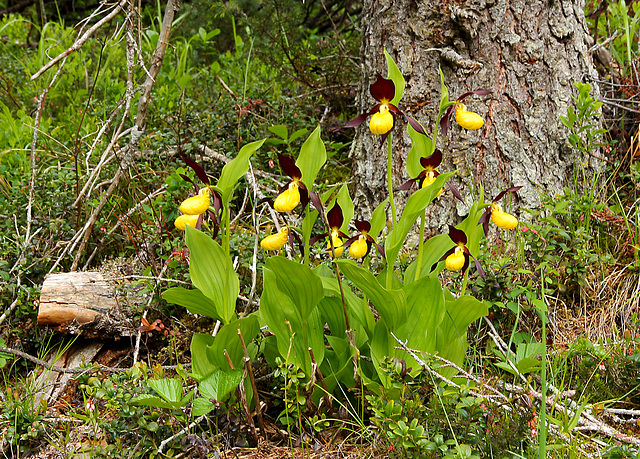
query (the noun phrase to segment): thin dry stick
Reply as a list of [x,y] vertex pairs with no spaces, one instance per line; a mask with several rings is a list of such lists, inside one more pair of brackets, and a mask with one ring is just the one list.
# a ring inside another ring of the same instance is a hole
[[157,453],[161,455],[163,451],[167,444],[176,439],[182,436],[188,432],[206,418],[206,415],[202,415],[178,432],[162,441],[158,447]]
[[[244,383],[247,373],[246,369],[243,373],[242,379],[240,383],[237,388],[240,396],[241,403],[245,411],[249,425],[251,433],[255,443],[258,444],[259,442],[259,438],[256,431],[255,426],[251,412],[249,408],[245,390]],[[236,369],[229,355],[227,350],[225,348],[224,353],[225,357],[231,369]]]
[[[163,279],[163,276],[170,265],[165,263],[157,279],[155,284],[155,288],[151,291],[149,300],[148,301],[143,314],[143,318],[147,319],[146,318],[149,306],[150,306],[155,296],[155,291],[158,286]],[[136,338],[136,343],[133,356],[133,364],[136,365],[138,357],[142,333],[138,328]]]
[[319,381],[323,390],[323,399],[328,411],[331,411],[332,407],[332,402],[323,376],[316,362],[315,358],[314,353],[311,347],[309,347],[308,350],[310,354],[312,363],[314,367]]
[[168,0],[156,49],[155,49],[149,74],[142,86],[135,123],[132,130],[131,139],[125,150],[120,166],[107,190],[103,195],[100,202],[94,210],[85,226],[84,235],[71,267],[71,271],[76,270],[78,263],[91,236],[92,229],[102,210],[114,192],[121,179],[129,168],[139,147],[140,140],[144,131],[150,95],[163,62],[174,17],[179,5],[173,0]]
[[251,384],[254,394],[254,398],[256,409],[256,413],[259,427],[264,438],[267,440],[267,435],[263,420],[260,399],[258,391],[256,384],[255,377],[252,369],[251,360],[249,356],[248,351],[244,339],[240,329],[238,329],[238,335],[243,349],[244,355],[244,366],[246,371],[249,375]]
[[54,58],[46,64],[31,77],[31,81],[36,79],[49,69],[75,51],[79,50],[88,39],[99,29],[120,13],[120,12],[128,2],[128,0],[123,0],[113,9],[114,10],[90,28],[69,48]]
[[[16,296],[14,300],[8,308],[4,312],[0,318],[0,324],[2,324],[6,319],[13,311],[16,307],[18,303],[19,299],[19,295],[16,294]],[[18,274],[17,281],[16,290],[19,290],[21,287],[21,278]],[[30,294],[29,290],[25,289],[27,293],[27,298],[26,302],[28,303],[30,298]]]

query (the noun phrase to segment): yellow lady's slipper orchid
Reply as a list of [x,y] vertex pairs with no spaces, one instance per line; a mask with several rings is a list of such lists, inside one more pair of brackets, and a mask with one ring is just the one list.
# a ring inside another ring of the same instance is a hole
[[372,133],[378,135],[383,135],[389,132],[393,127],[394,121],[393,116],[389,110],[388,106],[385,104],[381,104],[379,108],[379,112],[373,114],[370,120],[369,127]]
[[370,92],[373,97],[378,103],[369,111],[358,116],[346,124],[345,127],[355,127],[361,124],[370,116],[372,117],[369,125],[371,132],[377,135],[386,135],[393,128],[394,122],[394,115],[402,115],[414,129],[421,134],[426,135],[426,133],[421,125],[416,120],[404,113],[395,105],[391,103],[395,96],[395,83],[390,79],[385,79],[378,73],[376,82],[370,86]]
[[[437,177],[435,171],[431,170],[427,171],[422,184],[422,188],[429,186],[435,182]],[[437,197],[438,197],[442,194],[443,190],[442,187],[436,196]]]
[[516,217],[508,213],[502,211],[500,204],[497,201],[501,199],[506,193],[514,193],[519,190],[523,186],[515,186],[507,189],[498,194],[492,201],[490,206],[488,206],[480,218],[478,223],[483,225],[485,236],[488,237],[488,230],[489,220],[493,221],[499,228],[509,230],[517,227],[518,221]]
[[334,258],[337,258],[341,256],[344,250],[343,243],[343,241],[342,241],[337,233],[332,233],[331,238],[336,253],[332,253],[331,248],[331,242],[327,241],[327,248]]
[[369,249],[369,245],[365,234],[360,234],[357,239],[353,241],[349,248],[349,254],[351,258],[357,259],[364,258],[367,254]]
[[180,205],[179,209],[183,214],[190,215],[199,215],[205,212],[209,208],[210,204],[210,189],[205,187],[200,190],[198,194],[187,199]]
[[475,112],[467,111],[465,105],[460,102],[456,102],[455,118],[458,124],[462,127],[468,130],[477,130],[483,127],[484,123],[483,118]]
[[278,233],[270,235],[264,238],[260,243],[261,248],[268,251],[275,251],[281,249],[285,245],[288,240],[288,233],[289,229],[285,227]]
[[491,219],[499,228],[507,230],[513,229],[518,226],[518,221],[516,217],[512,215],[502,211],[499,204],[494,202],[491,206],[492,208],[491,215]]
[[445,261],[445,265],[447,270],[452,271],[458,271],[463,268],[466,262],[466,259],[463,247],[461,246],[457,246],[452,254],[448,255]]
[[287,189],[278,195],[274,201],[274,205],[273,206],[276,211],[283,213],[292,211],[298,204],[300,202],[301,198],[299,190],[299,186],[297,182],[293,181],[289,185]]
[[177,217],[174,223],[175,227],[180,230],[185,231],[187,225],[195,228],[196,226],[200,215],[194,215],[184,214]]

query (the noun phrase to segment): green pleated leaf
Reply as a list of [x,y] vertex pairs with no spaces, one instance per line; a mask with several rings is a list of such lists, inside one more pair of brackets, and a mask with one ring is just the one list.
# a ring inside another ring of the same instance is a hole
[[389,233],[385,242],[385,254],[387,261],[387,266],[393,266],[409,232],[417,219],[425,208],[434,200],[448,179],[455,172],[447,172],[439,175],[436,180],[432,185],[421,189],[411,195],[408,200],[402,215],[396,226]]
[[390,79],[394,82],[395,88],[395,95],[391,103],[397,107],[403,95],[405,87],[405,81],[403,76],[397,65],[389,53],[385,49],[384,54],[386,59],[388,70],[388,79]]
[[314,274],[310,268],[294,261],[281,257],[270,257],[265,264],[267,268],[276,274],[276,280],[278,289],[290,299],[296,308],[301,320],[305,320],[323,296],[323,290],[322,283],[319,277]]
[[354,214],[354,205],[351,196],[350,196],[347,184],[345,182],[341,187],[337,195],[336,200],[340,207],[342,211],[343,217],[343,223],[340,230],[346,234],[350,233],[349,232],[349,224]]
[[230,162],[226,164],[223,168],[219,179],[217,185],[222,191],[222,199],[223,203],[228,204],[229,200],[234,188],[238,181],[249,169],[249,159],[262,145],[265,141],[265,139],[250,143],[242,147],[237,156]]
[[405,322],[407,318],[407,303],[405,294],[402,290],[394,289],[387,289],[382,286],[370,271],[362,268],[351,260],[336,260],[342,273],[358,287],[367,297],[375,307],[388,326],[392,331]]
[[389,201],[389,198],[387,198],[379,204],[376,208],[373,213],[370,221],[371,229],[369,234],[372,238],[376,239],[382,230],[385,226],[387,222],[386,207]]
[[208,298],[213,302],[218,315],[224,323],[229,323],[235,316],[235,310],[236,300],[239,293],[239,281],[231,260],[220,246],[207,235],[197,229],[187,226],[186,231],[186,243],[190,250],[190,273],[193,284]]
[[215,303],[206,296],[198,289],[193,289],[191,290],[180,287],[175,287],[169,289],[162,293],[162,298],[169,303],[177,304],[186,308],[192,313],[206,316],[216,320],[222,320],[217,310]]
[[296,165],[300,170],[302,174],[302,180],[308,187],[312,187],[319,171],[325,163],[327,159],[326,148],[321,138],[321,129],[319,125],[309,136],[302,146],[298,157],[296,161]]
[[200,383],[198,391],[199,390],[200,395],[208,399],[213,399],[217,401],[222,401],[241,383],[243,371],[239,369],[225,371],[219,370],[214,371],[210,376]]

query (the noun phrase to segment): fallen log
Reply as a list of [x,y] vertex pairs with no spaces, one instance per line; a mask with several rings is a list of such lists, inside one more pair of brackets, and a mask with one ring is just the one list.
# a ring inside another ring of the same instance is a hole
[[135,329],[124,316],[119,308],[114,283],[106,280],[100,272],[71,272],[51,274],[47,276],[42,286],[37,320],[38,326],[43,327],[47,326],[56,328],[62,332],[73,334],[80,334],[87,338],[109,338],[118,339],[124,336],[131,336],[135,333]]

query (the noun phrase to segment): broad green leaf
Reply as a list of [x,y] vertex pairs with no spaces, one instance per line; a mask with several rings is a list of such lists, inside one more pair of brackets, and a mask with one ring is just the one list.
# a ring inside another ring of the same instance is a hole
[[343,217],[343,223],[340,230],[346,234],[350,233],[349,232],[349,224],[354,214],[354,205],[351,196],[350,196],[347,184],[346,183],[341,186],[336,198],[336,202],[340,205],[342,211]]
[[265,141],[265,139],[256,141],[243,146],[236,157],[230,162],[226,164],[223,168],[219,179],[217,185],[222,191],[222,200],[225,205],[228,205],[232,193],[235,186],[238,181],[249,169],[249,160],[253,153],[259,149]]
[[[433,353],[436,348],[436,331],[444,319],[445,311],[445,302],[444,295],[440,281],[436,276],[428,276],[408,284],[404,288],[407,299],[407,315],[409,319],[396,331],[396,336],[403,341],[408,340],[408,348],[426,352]],[[416,362],[407,354],[404,358],[415,371],[419,370]]]
[[332,296],[330,297],[326,296],[319,302],[318,307],[321,317],[327,324],[332,336],[337,337],[346,338],[346,325],[343,306],[340,297]]
[[[321,371],[324,376],[326,386],[329,393],[334,393],[339,382],[343,387],[348,388],[354,387],[353,364],[352,356],[355,351],[349,344],[347,339],[330,335],[326,335],[326,339],[331,347],[325,354],[325,358],[321,367]],[[325,392],[319,389],[313,395],[314,401],[318,400]]]
[[319,171],[325,163],[327,158],[325,145],[321,138],[321,129],[319,125],[310,135],[301,147],[300,153],[296,161],[296,165],[300,170],[302,174],[302,181],[310,188],[312,187]]
[[301,128],[292,133],[288,141],[289,145],[290,144],[297,139],[305,135],[309,132],[307,128]]
[[384,387],[389,388],[391,383],[391,380],[387,371],[381,371],[381,363],[386,356],[394,357],[396,352],[395,348],[394,348],[397,343],[395,339],[390,334],[390,332],[384,321],[377,321],[373,337],[371,341],[371,356],[380,380]]
[[[360,344],[359,339],[365,340],[366,337],[371,338],[375,325],[375,319],[372,311],[368,306],[366,301],[354,294],[348,286],[343,281],[343,290],[346,300],[351,327],[356,330],[356,336],[357,344]],[[320,274],[324,289],[324,295],[327,297],[334,296],[341,299],[340,287],[332,272],[328,275]],[[320,267],[325,265],[321,265],[313,271],[318,272]],[[361,337],[361,330],[365,334]]]
[[[424,277],[430,275],[431,269],[454,244],[453,243],[447,234],[441,234],[432,237],[425,242],[423,246],[423,256],[420,277]],[[418,260],[416,259],[410,264],[405,273],[405,282],[411,282],[415,279],[416,271],[418,264]]]
[[375,239],[377,238],[379,234],[385,226],[387,222],[386,207],[389,201],[389,198],[387,198],[379,204],[374,211],[371,218],[370,223],[371,225],[370,236]]
[[408,175],[414,180],[424,169],[420,163],[421,157],[426,157],[432,154],[434,150],[432,141],[429,137],[418,132],[410,125],[408,123],[407,128],[411,139],[412,145],[407,157],[406,167]]
[[385,242],[385,254],[387,261],[387,266],[391,267],[394,265],[400,250],[404,244],[407,236],[414,224],[416,220],[422,212],[437,196],[440,190],[448,179],[455,173],[453,172],[447,172],[439,175],[436,180],[432,185],[421,189],[411,195],[408,200],[401,217],[397,224],[388,235]]
[[208,356],[208,348],[214,343],[214,337],[208,334],[194,333],[191,342],[190,349],[192,360],[192,376],[198,381],[204,380],[206,376],[212,373],[217,367],[210,360]]
[[284,125],[276,125],[268,127],[268,130],[282,139],[286,142],[288,139],[288,130],[286,126]]
[[222,327],[215,337],[205,334],[194,334],[191,343],[191,350],[194,380],[202,381],[212,374],[215,370],[231,370],[224,355],[226,349],[236,369],[241,368],[243,363],[244,354],[238,334],[239,328],[247,345],[257,336],[259,329],[259,323],[256,315],[252,314],[246,317],[238,319]]
[[342,273],[358,287],[367,297],[376,308],[386,323],[390,330],[394,331],[407,320],[407,303],[405,293],[401,290],[384,288],[373,275],[371,272],[358,266],[353,260],[337,260],[336,262],[339,266]]
[[198,390],[200,395],[208,399],[213,399],[217,401],[223,401],[240,383],[242,379],[243,371],[239,369],[225,371],[217,370],[200,383]]
[[162,297],[165,301],[182,306],[188,309],[191,313],[203,315],[218,320],[222,320],[217,311],[215,303],[206,296],[198,289],[193,289],[191,290],[180,287],[174,287],[163,292]]
[[147,383],[155,392],[168,402],[179,403],[182,398],[182,390],[183,388],[181,380],[170,378],[164,378],[162,379],[149,379]]
[[229,323],[235,316],[235,310],[236,300],[239,293],[239,281],[231,260],[220,246],[208,236],[197,229],[187,226],[186,231],[186,243],[190,250],[190,273],[193,284],[198,289],[215,304],[218,316],[222,319],[223,323]]
[[309,315],[323,296],[323,290],[322,283],[319,277],[313,273],[310,268],[301,264],[283,257],[270,257],[266,263],[266,268],[270,270],[276,274],[276,280],[278,288],[289,298],[295,306],[302,321],[304,321]]
[[197,417],[207,414],[215,408],[215,405],[208,399],[203,398],[199,397],[194,400],[192,406],[192,414]]
[[405,82],[404,78],[397,65],[389,53],[385,49],[384,54],[386,59],[388,70],[388,79],[392,80],[395,86],[395,94],[391,104],[398,106],[403,94],[405,87]]
[[309,346],[313,349],[317,363],[321,364],[324,354],[324,341],[323,336],[324,324],[316,307],[324,295],[322,283],[318,277],[307,267],[281,257],[270,257],[263,272],[264,280],[264,286],[259,313],[262,321],[276,337],[278,352],[285,360],[303,369],[308,376],[311,369],[311,360],[308,350]]
[[442,117],[447,108],[454,103],[449,101],[449,93],[445,83],[444,75],[440,66],[439,71],[441,79],[441,95],[439,112],[438,119]]
[[[469,325],[475,320],[488,314],[488,309],[486,303],[468,295],[467,294],[454,300],[452,295],[449,293],[445,295],[446,313],[437,331],[436,350],[440,356],[459,365],[463,364],[465,354],[467,346],[467,330]],[[441,369],[440,373],[446,376],[452,376],[457,372],[451,368]]]
[[174,409],[178,409],[180,406],[175,403],[165,401],[165,400],[159,397],[148,394],[140,394],[134,398],[129,401],[128,404],[137,406],[140,405],[161,408],[173,410]]

